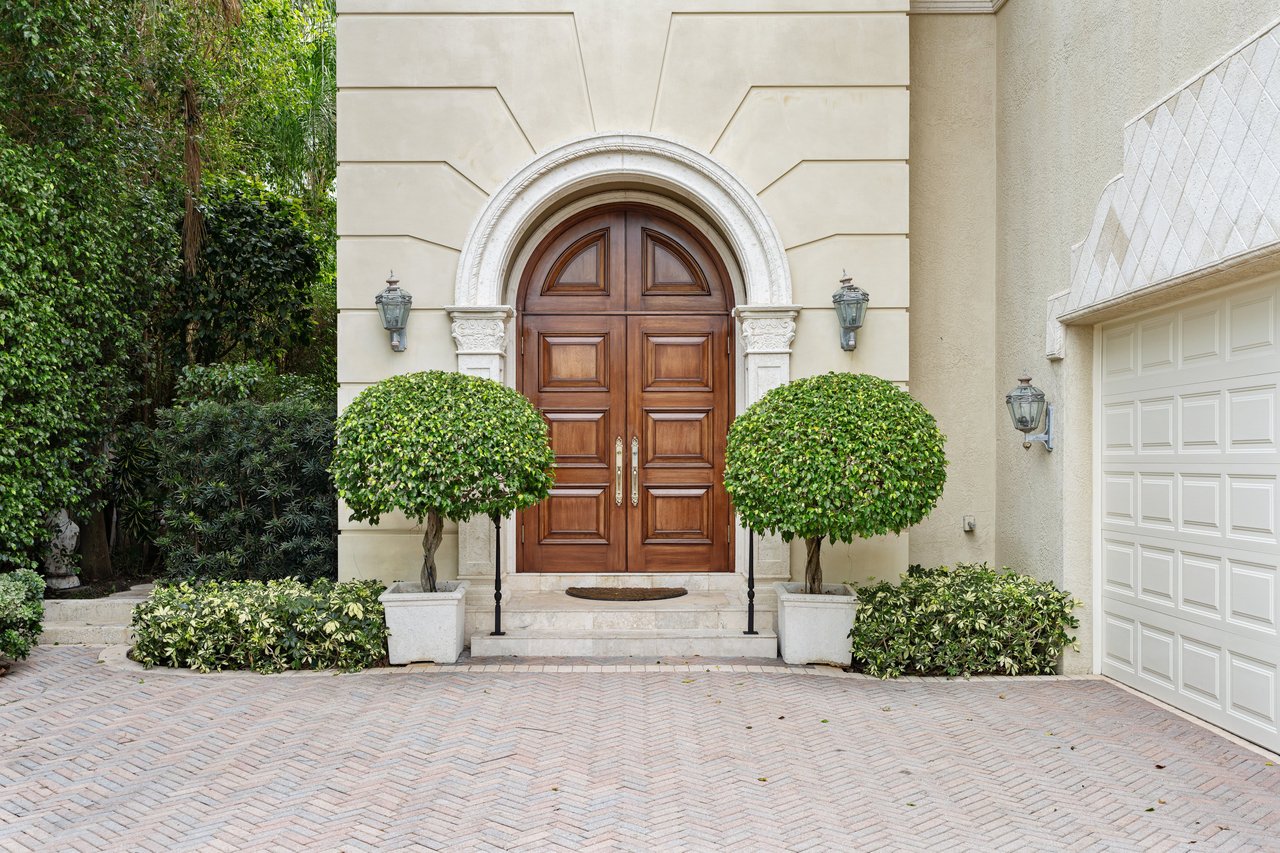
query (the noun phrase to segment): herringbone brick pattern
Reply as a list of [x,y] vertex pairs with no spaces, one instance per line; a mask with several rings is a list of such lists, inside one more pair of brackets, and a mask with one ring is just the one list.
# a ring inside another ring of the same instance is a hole
[[95,663],[96,649],[43,647],[0,682],[0,848],[8,850],[456,849],[493,850],[1065,850],[1280,849],[1280,767],[1103,681],[880,682],[775,672],[430,672],[301,678],[245,677],[206,679],[120,672]]

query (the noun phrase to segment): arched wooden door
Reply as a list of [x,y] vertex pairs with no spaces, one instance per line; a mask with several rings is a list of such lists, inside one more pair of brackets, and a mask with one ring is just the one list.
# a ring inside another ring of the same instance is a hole
[[725,266],[709,242],[691,226],[663,211],[643,205],[596,207],[562,224],[540,243],[524,271],[520,287],[520,388],[546,416],[556,457],[556,486],[547,500],[520,515],[520,572],[685,572],[730,570],[731,515],[722,479],[725,441],[732,404],[731,290]]

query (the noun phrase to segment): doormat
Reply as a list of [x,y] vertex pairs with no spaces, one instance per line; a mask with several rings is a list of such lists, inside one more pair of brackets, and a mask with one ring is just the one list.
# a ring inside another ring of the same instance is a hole
[[687,588],[663,588],[659,587],[647,588],[587,587],[571,587],[566,590],[566,594],[572,597],[584,599],[604,601],[647,601],[668,599],[680,597],[687,594]]

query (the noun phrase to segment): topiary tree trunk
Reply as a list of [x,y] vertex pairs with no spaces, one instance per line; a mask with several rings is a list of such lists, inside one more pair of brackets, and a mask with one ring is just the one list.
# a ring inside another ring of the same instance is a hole
[[806,563],[805,572],[806,592],[810,594],[822,594],[823,583],[820,553],[823,537],[812,537],[806,539]]
[[423,592],[437,592],[436,569],[436,552],[443,538],[443,519],[439,513],[433,510],[428,512],[424,520],[424,528],[423,547],[424,557],[421,572],[421,586]]

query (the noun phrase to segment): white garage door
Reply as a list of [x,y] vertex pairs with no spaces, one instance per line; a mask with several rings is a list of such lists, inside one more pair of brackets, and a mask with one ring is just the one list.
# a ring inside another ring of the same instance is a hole
[[1267,282],[1101,326],[1101,551],[1103,672],[1270,749],[1280,749],[1277,715],[1280,692],[1280,636],[1276,633],[1280,598],[1277,485],[1280,474],[1277,386],[1280,381],[1280,282]]

